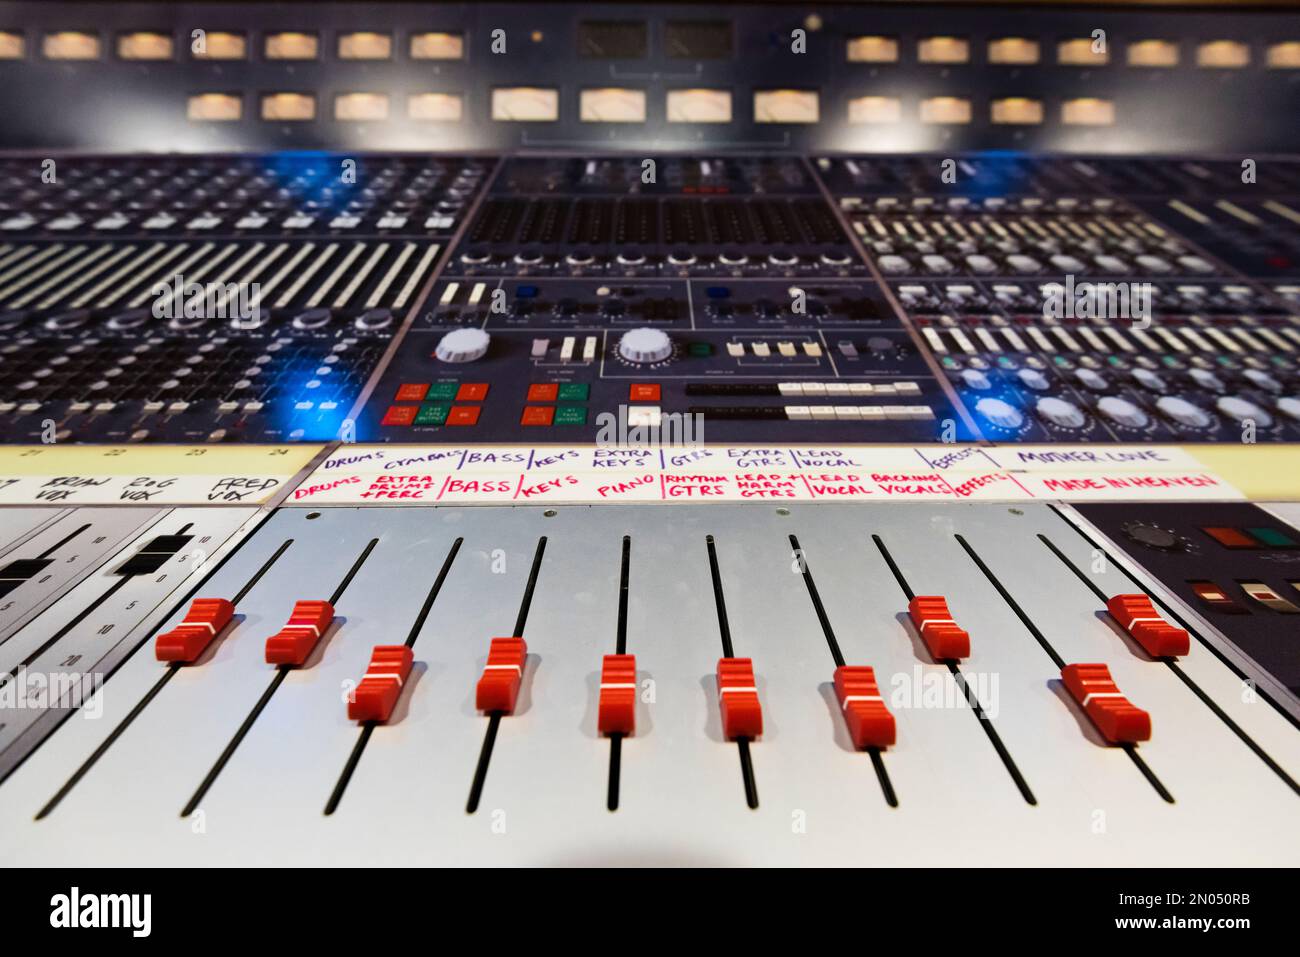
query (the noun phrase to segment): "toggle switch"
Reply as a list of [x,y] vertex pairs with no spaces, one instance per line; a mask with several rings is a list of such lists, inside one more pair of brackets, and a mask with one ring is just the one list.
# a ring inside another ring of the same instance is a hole
[[1108,611],[1121,627],[1153,657],[1173,657],[1187,655],[1190,645],[1190,637],[1187,631],[1169,624],[1156,610],[1149,597],[1143,594],[1124,594],[1108,598],[1106,605]]
[[368,669],[355,689],[348,703],[348,716],[349,720],[384,722],[390,718],[401,692],[402,688],[412,669],[414,657],[412,648],[403,645],[380,645],[374,647]]
[[854,747],[858,749],[889,747],[896,741],[896,724],[894,716],[889,712],[880,693],[872,666],[839,666],[834,673],[834,688]]
[[524,639],[517,637],[498,637],[491,640],[487,662],[483,674],[476,687],[476,709],[488,713],[497,712],[512,714],[516,706],[527,655],[527,647]]
[[1134,706],[1118,689],[1105,664],[1069,664],[1061,669],[1062,679],[1067,689],[1108,742],[1118,744],[1133,743],[1148,740],[1151,735],[1151,722],[1149,713]]
[[915,596],[908,604],[909,614],[929,652],[936,661],[961,659],[970,656],[970,641],[968,633],[956,625],[943,596]]
[[604,655],[602,666],[598,711],[598,729],[601,734],[610,735],[615,734],[632,735],[635,731],[635,711],[637,687],[636,680],[636,661],[634,655]]
[[296,601],[287,624],[276,634],[266,640],[266,662],[278,665],[302,666],[334,619],[335,614],[333,606],[328,601],[312,600]]
[[199,658],[214,639],[232,620],[235,607],[227,599],[194,599],[181,623],[170,631],[159,635],[154,643],[157,660],[178,663],[191,663]]
[[728,740],[759,738],[762,732],[762,714],[751,659],[747,658],[723,658],[718,661],[717,676],[723,733]]

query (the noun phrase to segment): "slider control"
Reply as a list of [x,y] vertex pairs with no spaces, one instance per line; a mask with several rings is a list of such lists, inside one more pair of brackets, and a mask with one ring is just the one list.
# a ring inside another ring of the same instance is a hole
[[1066,687],[1107,741],[1116,744],[1130,744],[1150,739],[1151,734],[1151,721],[1149,713],[1134,706],[1118,689],[1105,663],[1065,665],[1061,670],[1061,676]]
[[1148,654],[1157,658],[1182,656],[1189,653],[1190,637],[1187,631],[1170,624],[1157,612],[1149,597],[1143,594],[1122,594],[1109,598],[1106,603],[1107,610],[1132,638],[1139,643]]
[[365,722],[385,722],[390,718],[401,692],[402,688],[412,669],[414,657],[412,648],[404,645],[379,645],[374,648],[369,666],[361,681],[355,689],[348,703],[348,719]]
[[308,658],[334,619],[335,611],[331,602],[318,600],[305,600],[296,602],[287,624],[276,634],[266,640],[266,661],[271,664],[289,666],[301,666]]
[[855,749],[882,748],[894,745],[896,738],[896,724],[894,716],[888,711],[878,687],[873,668],[869,666],[843,666],[837,668],[834,674],[834,690],[844,716]]
[[909,614],[931,656],[937,661],[962,659],[970,656],[970,643],[969,634],[958,626],[953,619],[945,598],[941,596],[914,596],[909,602],[908,608]]
[[598,729],[601,734],[608,735],[616,734],[631,735],[635,733],[636,675],[636,660],[634,655],[617,654],[603,656],[598,711]]
[[194,599],[181,623],[170,631],[159,635],[155,643],[156,660],[177,663],[191,663],[198,659],[215,638],[232,620],[235,606],[227,599]]
[[498,637],[491,640],[487,662],[483,674],[476,687],[476,708],[482,712],[513,714],[522,682],[523,670],[527,654],[527,645],[522,637]]
[[718,662],[717,675],[723,732],[727,740],[756,739],[762,735],[762,714],[751,659],[723,657]]

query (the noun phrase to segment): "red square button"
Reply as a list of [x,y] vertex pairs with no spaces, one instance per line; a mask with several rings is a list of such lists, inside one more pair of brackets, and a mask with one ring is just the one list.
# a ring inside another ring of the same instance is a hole
[[446,421],[447,426],[471,426],[477,424],[481,410],[480,406],[451,406]]
[[404,426],[412,424],[419,409],[419,406],[402,406],[394,405],[389,407],[380,424],[386,426]]
[[549,426],[553,424],[555,409],[550,406],[525,406],[520,421],[521,426]]
[[462,383],[459,388],[456,395],[456,401],[471,401],[476,402],[483,401],[486,397],[489,387],[489,383]]
[[527,397],[527,402],[552,402],[556,401],[558,394],[558,383],[534,383],[529,386]]
[[661,397],[661,388],[659,384],[655,383],[634,383],[630,385],[629,396],[631,401],[659,401]]
[[400,402],[423,402],[429,389],[429,383],[402,383],[396,393],[395,401]]

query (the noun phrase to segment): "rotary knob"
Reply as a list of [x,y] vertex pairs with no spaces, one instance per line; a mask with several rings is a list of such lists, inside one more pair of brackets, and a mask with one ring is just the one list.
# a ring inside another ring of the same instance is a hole
[[975,403],[975,410],[982,416],[995,426],[1006,429],[1018,429],[1023,423],[1024,419],[1022,413],[1013,406],[1001,399],[986,397]]
[[1265,372],[1255,369],[1249,369],[1244,372],[1244,376],[1254,385],[1259,388],[1269,392],[1278,393],[1282,392],[1283,387],[1277,379]]
[[1049,382],[1042,372],[1034,369],[1020,369],[1017,374],[1020,381],[1025,387],[1037,391],[1045,391],[1049,386]]
[[1164,380],[1157,374],[1147,369],[1138,368],[1133,371],[1133,377],[1136,382],[1145,388],[1153,392],[1161,393],[1166,391]]
[[1300,397],[1289,396],[1278,399],[1277,404],[1277,409],[1293,419],[1300,420]]
[[1179,425],[1195,428],[1205,428],[1211,424],[1211,418],[1207,413],[1194,404],[1182,398],[1175,396],[1164,396],[1156,401],[1156,407],[1159,412]]
[[1113,422],[1124,427],[1136,429],[1143,428],[1149,423],[1149,417],[1140,408],[1130,401],[1121,397],[1110,396],[1100,399],[1097,405],[1099,411]]
[[618,353],[624,359],[630,362],[641,364],[660,362],[670,357],[672,353],[672,341],[666,333],[659,329],[647,327],[641,327],[629,331],[622,336],[618,345]]
[[1135,543],[1161,551],[1179,551],[1187,548],[1188,541],[1170,529],[1140,521],[1130,521],[1121,526],[1122,533]]
[[1189,374],[1196,383],[1200,387],[1212,392],[1221,393],[1224,391],[1224,385],[1221,379],[1213,373],[1207,370],[1201,369],[1191,369]]
[[1038,400],[1035,406],[1036,413],[1050,424],[1058,427],[1075,429],[1083,427],[1087,421],[1083,412],[1074,404],[1064,399],[1056,397],[1045,397]]
[[961,379],[966,387],[976,391],[987,391],[992,388],[992,384],[988,377],[984,372],[974,369],[966,369],[961,372]]
[[1088,389],[1096,391],[1100,391],[1107,388],[1106,379],[1092,369],[1079,369],[1076,374],[1078,381]]
[[486,354],[490,341],[490,334],[479,328],[460,328],[451,331],[444,335],[436,347],[435,356],[442,361],[449,363],[464,363],[478,360]]
[[1269,428],[1273,423],[1272,416],[1267,412],[1254,403],[1236,396],[1227,396],[1216,400],[1216,407],[1220,412],[1231,420],[1238,423],[1246,421],[1251,421],[1260,427]]

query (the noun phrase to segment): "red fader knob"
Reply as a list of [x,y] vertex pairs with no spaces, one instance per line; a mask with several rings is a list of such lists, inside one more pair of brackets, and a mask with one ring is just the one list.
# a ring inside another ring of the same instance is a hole
[[276,634],[268,638],[266,645],[266,661],[271,664],[280,665],[301,666],[310,655],[324,633],[333,621],[335,613],[332,605],[328,601],[306,600],[296,602],[287,624]]
[[938,661],[967,658],[970,653],[970,635],[958,626],[953,619],[945,598],[941,596],[914,596],[908,604],[909,614],[922,639],[933,658]]
[[834,689],[844,715],[851,739],[856,749],[889,747],[896,741],[896,725],[894,716],[889,712],[880,693],[872,666],[841,666],[834,672]]
[[635,655],[605,655],[603,661],[599,696],[598,727],[599,732],[606,735],[617,734],[632,735],[635,731],[635,709],[637,688]]
[[1133,706],[1118,689],[1105,664],[1070,664],[1061,669],[1062,678],[1066,687],[1104,737],[1111,743],[1122,744],[1148,740],[1151,735],[1151,721],[1149,713]]
[[191,663],[199,658],[219,632],[229,624],[234,614],[234,606],[229,600],[219,599],[193,599],[182,622],[171,630],[158,636],[155,645],[156,656],[159,661]]
[[517,637],[498,637],[491,640],[487,663],[476,689],[476,706],[479,711],[512,714],[516,706],[527,655],[527,647],[524,639]]
[[755,739],[762,735],[762,714],[751,659],[747,658],[723,658],[718,661],[717,676],[722,722],[724,736],[730,741],[740,738]]
[[404,645],[382,645],[374,647],[367,671],[354,691],[348,705],[348,716],[351,720],[384,722],[389,719],[395,707],[403,686],[411,671],[414,658],[412,649]]
[[1148,596],[1143,594],[1122,594],[1108,599],[1106,606],[1109,613],[1153,658],[1184,656],[1190,649],[1190,637],[1187,631],[1172,625],[1159,615]]

